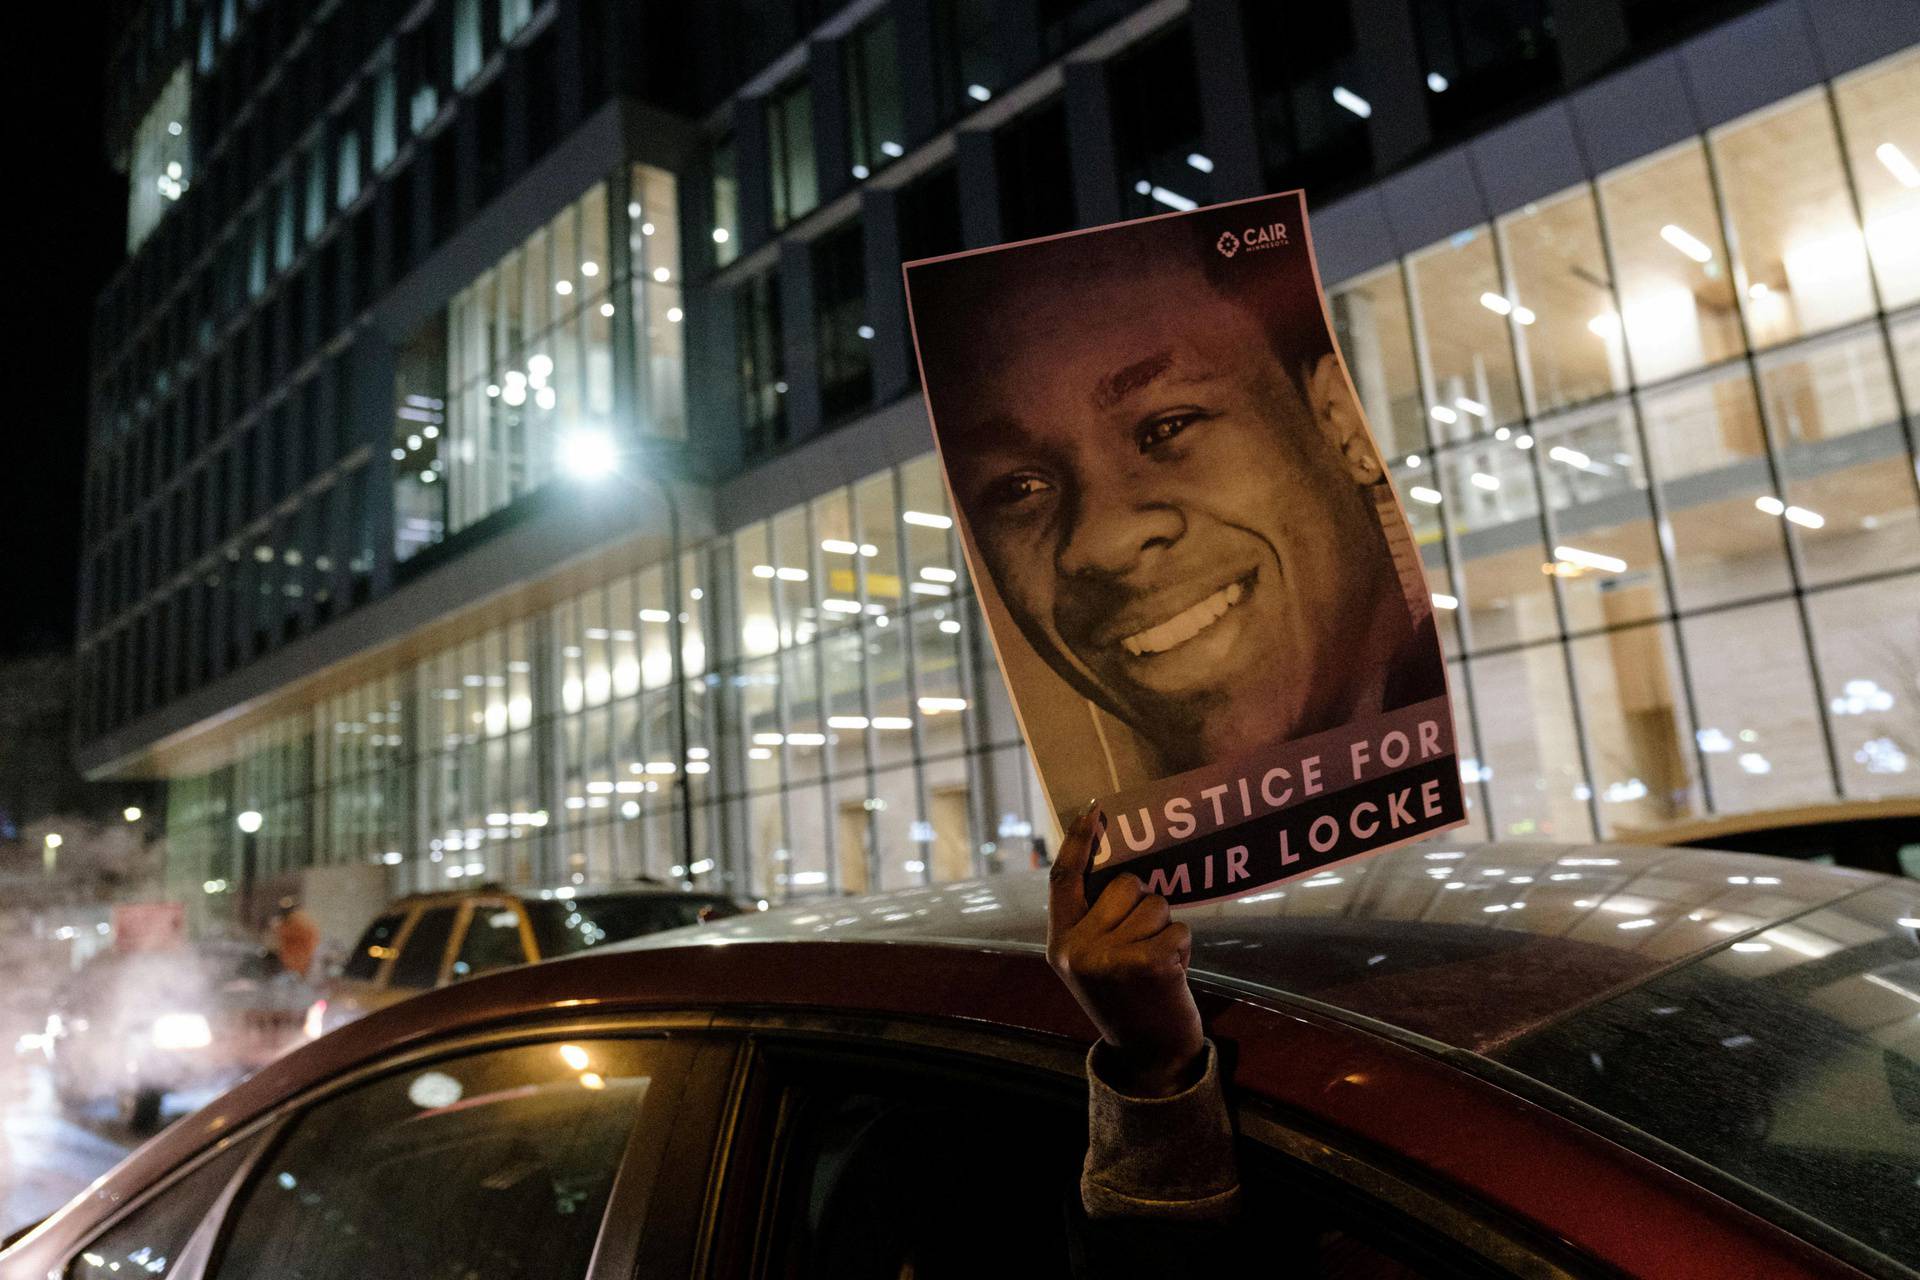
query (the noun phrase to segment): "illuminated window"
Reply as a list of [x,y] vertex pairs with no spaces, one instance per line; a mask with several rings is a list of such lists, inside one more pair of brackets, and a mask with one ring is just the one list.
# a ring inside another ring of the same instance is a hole
[[[675,183],[670,173],[635,165],[626,177],[626,200],[610,200],[608,184],[597,184],[455,296],[443,317],[424,325],[403,349],[397,370],[394,431],[388,447],[396,474],[396,551],[403,559],[530,493],[564,471],[605,467],[615,451],[616,380],[628,375],[638,427],[645,435],[676,439],[685,436],[684,345],[685,317]],[[622,243],[624,270],[615,267],[614,236]],[[625,352],[615,350],[623,333],[632,342]]]
[[812,210],[819,199],[812,130],[813,118],[810,87],[804,78],[798,78],[773,93],[766,101],[773,226],[779,230]]
[[129,254],[138,249],[174,202],[180,199],[190,187],[192,155],[190,140],[191,102],[191,74],[184,64],[176,69],[134,132],[129,163],[129,196],[127,243]]
[[895,24],[889,15],[883,15],[859,27],[846,41],[845,57],[852,178],[864,179],[904,155],[905,132]]

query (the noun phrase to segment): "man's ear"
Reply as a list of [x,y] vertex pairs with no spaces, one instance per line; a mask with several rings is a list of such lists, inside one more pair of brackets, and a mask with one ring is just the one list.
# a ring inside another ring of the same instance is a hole
[[1330,352],[1321,356],[1308,373],[1306,384],[1311,407],[1317,422],[1348,476],[1357,485],[1371,484],[1381,478],[1381,467],[1356,400],[1350,392],[1335,355]]

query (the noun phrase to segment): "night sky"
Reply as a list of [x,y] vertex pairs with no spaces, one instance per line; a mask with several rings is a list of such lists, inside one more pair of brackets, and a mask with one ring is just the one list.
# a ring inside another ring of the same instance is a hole
[[68,649],[73,639],[87,418],[89,329],[94,298],[124,257],[125,182],[109,164],[101,134],[107,5],[89,2],[43,6],[41,39],[14,47],[16,65],[8,76],[11,212],[14,223],[5,273],[13,305],[4,366],[15,406],[0,470],[0,506],[5,522],[0,544],[0,583],[6,584],[0,614],[0,656]]

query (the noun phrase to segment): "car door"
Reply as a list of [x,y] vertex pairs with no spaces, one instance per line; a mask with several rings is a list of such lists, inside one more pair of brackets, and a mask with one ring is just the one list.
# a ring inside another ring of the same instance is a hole
[[1244,1205],[1236,1228],[1089,1224],[1077,1215],[1079,1170],[1086,1151],[1087,1107],[1081,1051],[1014,1038],[878,1023],[858,1030],[844,1019],[809,1035],[803,1018],[775,1031],[764,1019],[743,1062],[733,1134],[696,1274],[733,1280],[826,1276],[841,1280],[936,1280],[944,1276],[1102,1274],[1100,1260],[1120,1253],[1144,1274],[1188,1275],[1198,1258],[1234,1260],[1226,1272],[1360,1280],[1579,1275],[1579,1259],[1554,1256],[1551,1243],[1517,1237],[1507,1225],[1480,1217],[1468,1197],[1410,1185],[1387,1165],[1310,1137],[1251,1106],[1242,1109],[1240,1163]]
[[669,1274],[693,1237],[735,1046],[653,1024],[497,1033],[378,1062],[258,1122],[229,1150],[203,1158],[105,1225],[55,1273],[69,1280],[121,1280],[128,1272],[190,1280],[332,1280],[377,1275],[535,1280],[630,1277],[644,1257],[664,1264],[645,1273]]

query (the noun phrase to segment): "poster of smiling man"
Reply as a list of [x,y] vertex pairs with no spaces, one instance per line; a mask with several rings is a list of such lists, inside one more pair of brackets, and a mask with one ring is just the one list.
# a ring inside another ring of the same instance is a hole
[[1099,799],[1110,824],[1092,888],[1124,867],[1177,905],[1236,896],[1465,821],[1445,670],[1419,556],[1327,322],[1298,191],[908,264],[905,277],[925,393],[973,575],[1002,668],[1049,800],[1063,823],[1091,797]]

